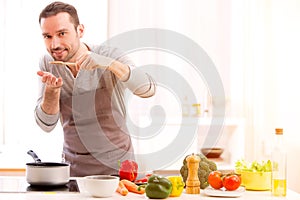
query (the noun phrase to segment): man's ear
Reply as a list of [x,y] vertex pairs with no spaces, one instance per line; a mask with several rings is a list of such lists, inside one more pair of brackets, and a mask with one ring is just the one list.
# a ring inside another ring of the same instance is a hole
[[79,24],[77,27],[77,34],[78,34],[80,38],[82,38],[84,34],[84,25],[83,24]]

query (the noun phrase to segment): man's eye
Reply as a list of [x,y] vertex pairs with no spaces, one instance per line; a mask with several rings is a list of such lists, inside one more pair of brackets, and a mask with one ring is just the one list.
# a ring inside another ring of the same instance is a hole
[[59,34],[60,36],[64,36],[65,34],[65,32],[60,32]]
[[45,39],[48,39],[52,37],[49,35],[43,35],[44,40]]

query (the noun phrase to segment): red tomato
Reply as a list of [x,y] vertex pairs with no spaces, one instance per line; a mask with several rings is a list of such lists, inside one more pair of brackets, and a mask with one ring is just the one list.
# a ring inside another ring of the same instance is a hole
[[219,189],[223,187],[222,177],[222,173],[219,171],[213,171],[209,174],[208,178],[208,182],[212,188],[213,187],[215,189]]
[[232,191],[238,189],[241,183],[241,179],[238,175],[234,174],[230,174],[232,175],[228,175],[223,178],[223,185],[226,189],[227,190]]

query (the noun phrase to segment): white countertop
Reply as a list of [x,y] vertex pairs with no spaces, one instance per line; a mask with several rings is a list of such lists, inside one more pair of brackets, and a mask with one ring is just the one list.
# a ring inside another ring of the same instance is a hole
[[[70,200],[74,199],[79,200],[100,199],[98,198],[94,198],[89,195],[76,192],[24,192],[16,193],[10,192],[8,193],[0,193],[0,199],[7,200],[53,200]],[[202,199],[212,200],[215,199],[222,199],[226,200],[230,199],[251,200],[287,199],[290,200],[300,200],[300,194],[297,193],[291,190],[287,190],[287,196],[284,198],[276,198],[272,197],[270,191],[245,191],[241,196],[237,198],[219,197],[213,197],[205,195],[203,190],[201,190],[200,194],[192,195],[184,193],[179,197],[169,197],[168,199],[184,200],[197,199],[197,200]],[[113,197],[107,198],[100,198],[103,199],[130,199],[135,200],[148,199],[146,195],[142,195],[131,193],[124,197],[117,193],[114,193]],[[0,177],[0,178],[9,178],[7,177]],[[24,179],[26,177],[19,177]]]
[[[94,198],[90,196],[78,193],[52,192],[29,192],[25,193],[0,193],[0,199],[7,200],[59,200],[73,200],[71,199],[81,200],[100,199],[98,198]],[[170,197],[167,199],[174,199],[181,200],[179,199],[187,200],[198,199],[196,200],[203,199],[211,200],[216,199],[222,199],[226,200],[230,199],[251,200],[264,200],[279,199],[298,200],[300,199],[300,195],[290,190],[289,189],[286,198],[273,198],[269,192],[262,192],[246,191],[242,196],[237,198],[219,197],[212,197],[204,195],[202,190],[199,195],[192,195],[183,193],[180,197]],[[134,200],[149,199],[145,195],[141,195],[130,193],[124,197],[116,193],[112,197],[108,198],[100,198],[103,199],[130,199]]]

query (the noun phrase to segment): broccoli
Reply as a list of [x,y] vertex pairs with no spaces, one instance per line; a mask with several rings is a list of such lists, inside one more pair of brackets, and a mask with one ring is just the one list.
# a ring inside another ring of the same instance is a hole
[[204,159],[204,162],[200,162],[199,165],[199,169],[201,169],[207,171],[209,170],[209,165]]
[[[201,161],[199,162],[198,175],[200,183],[200,188],[203,189],[204,189],[209,185],[207,179],[208,181],[208,175],[209,175],[211,171],[216,171],[217,169],[217,164],[212,161],[208,159],[207,158],[206,156],[200,153],[198,154],[194,154],[200,157]],[[180,172],[184,182],[186,182],[188,174],[188,169],[186,159],[189,155],[188,155],[184,158],[183,163],[183,165],[180,170]]]
[[209,167],[211,171],[216,171],[217,170],[217,166],[215,162],[209,161],[211,162],[208,162]]

